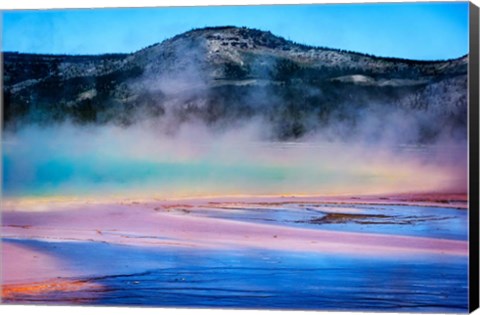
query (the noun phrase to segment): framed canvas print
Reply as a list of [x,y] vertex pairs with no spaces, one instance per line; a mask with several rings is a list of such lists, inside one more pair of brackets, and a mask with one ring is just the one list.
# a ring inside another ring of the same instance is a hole
[[447,313],[467,313],[478,308],[478,163],[479,37],[478,7],[468,2],[400,2],[374,3],[110,8],[2,10],[2,122],[1,303],[5,304],[127,306],[186,308]]

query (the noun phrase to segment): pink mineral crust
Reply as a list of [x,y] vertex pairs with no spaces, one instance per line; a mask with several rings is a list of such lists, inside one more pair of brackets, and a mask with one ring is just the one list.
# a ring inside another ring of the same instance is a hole
[[61,260],[41,252],[19,244],[12,244],[7,242],[3,242],[1,251],[2,263],[2,284],[6,285],[14,283],[26,283],[44,281],[54,279],[58,277],[69,276],[69,272],[65,270],[63,262]]
[[[449,240],[434,238],[318,230],[269,224],[236,221],[234,211],[229,219],[222,219],[195,215],[195,209],[209,206],[213,208],[219,203],[226,202],[226,199],[218,198],[214,200],[151,201],[93,202],[89,203],[78,201],[43,204],[41,211],[19,211],[18,207],[7,208],[4,213],[3,224],[3,235],[8,238],[22,238],[55,241],[87,241],[140,246],[175,246],[211,249],[256,248],[291,251],[341,253],[351,255],[397,256],[425,254],[467,255],[468,245],[466,241]],[[295,198],[257,198],[254,202],[260,206],[279,202],[286,203],[300,200]],[[227,199],[230,205],[253,201],[239,198]],[[329,201],[341,204],[344,200],[337,198]],[[171,212],[172,208],[181,208],[183,212]],[[371,201],[355,199],[358,203]]]
[[[7,301],[15,301],[17,296],[29,295],[30,296],[39,294],[65,292],[77,291],[89,289],[101,290],[103,287],[97,283],[71,279],[88,271],[84,270],[82,271],[68,265],[67,262],[20,244],[12,244],[4,241],[1,252],[2,256],[2,272],[1,299]],[[75,301],[70,301],[70,303],[75,303]]]

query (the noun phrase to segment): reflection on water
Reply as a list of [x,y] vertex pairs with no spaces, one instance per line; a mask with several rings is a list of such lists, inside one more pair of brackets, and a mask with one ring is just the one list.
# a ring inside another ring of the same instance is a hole
[[14,300],[6,301],[12,303],[90,304],[113,305],[139,305],[193,307],[218,307],[286,309],[353,310],[372,310],[422,312],[465,312],[467,307],[467,257],[425,257],[399,260],[392,258],[388,259],[348,257],[344,255],[308,254],[263,250],[205,251],[159,248],[153,249],[103,244],[70,242],[54,243],[35,241],[8,240],[59,256],[91,273],[81,279],[97,285],[89,289],[71,292],[52,292],[44,294],[19,296]]
[[[207,216],[215,218],[230,219],[267,224],[275,224],[314,229],[338,231],[362,232],[386,234],[417,236],[425,236],[439,238],[461,240],[467,240],[468,212],[464,209],[417,206],[383,205],[334,204],[314,203],[293,203],[275,204],[223,204],[195,209],[189,209],[189,215]],[[181,206],[171,210],[177,210],[179,215],[185,214]]]

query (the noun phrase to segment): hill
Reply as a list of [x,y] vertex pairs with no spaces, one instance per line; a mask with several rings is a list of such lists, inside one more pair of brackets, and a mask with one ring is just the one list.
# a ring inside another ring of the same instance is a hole
[[174,128],[188,121],[201,121],[215,128],[226,128],[246,119],[259,117],[270,124],[272,137],[283,140],[297,138],[324,127],[343,137],[352,136],[358,126],[377,125],[372,132],[373,137],[383,133],[387,127],[415,129],[415,133],[401,141],[430,142],[446,133],[466,138],[467,114],[467,73],[468,57],[442,61],[420,61],[377,57],[359,53],[298,44],[264,31],[229,26],[193,30],[130,54],[115,54],[95,56],[40,55],[4,52],[4,127],[13,129],[26,124],[47,124],[68,120],[81,124],[103,124],[112,123],[127,125],[155,117]]

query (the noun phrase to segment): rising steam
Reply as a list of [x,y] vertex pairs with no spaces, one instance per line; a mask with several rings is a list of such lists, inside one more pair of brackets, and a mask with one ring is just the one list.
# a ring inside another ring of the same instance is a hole
[[234,128],[215,130],[200,122],[184,124],[173,134],[165,132],[161,123],[153,121],[144,122],[127,127],[110,125],[102,126],[80,126],[67,123],[47,127],[29,126],[12,133],[4,133],[4,195],[9,196],[53,196],[57,195],[80,196],[86,195],[149,196],[168,198],[221,195],[340,195],[437,191],[466,192],[466,144],[444,140],[436,144],[426,145],[398,145],[386,140],[373,142],[357,137],[350,141],[333,140],[319,131],[292,142],[265,141],[269,131],[269,125],[263,120],[248,120]]

